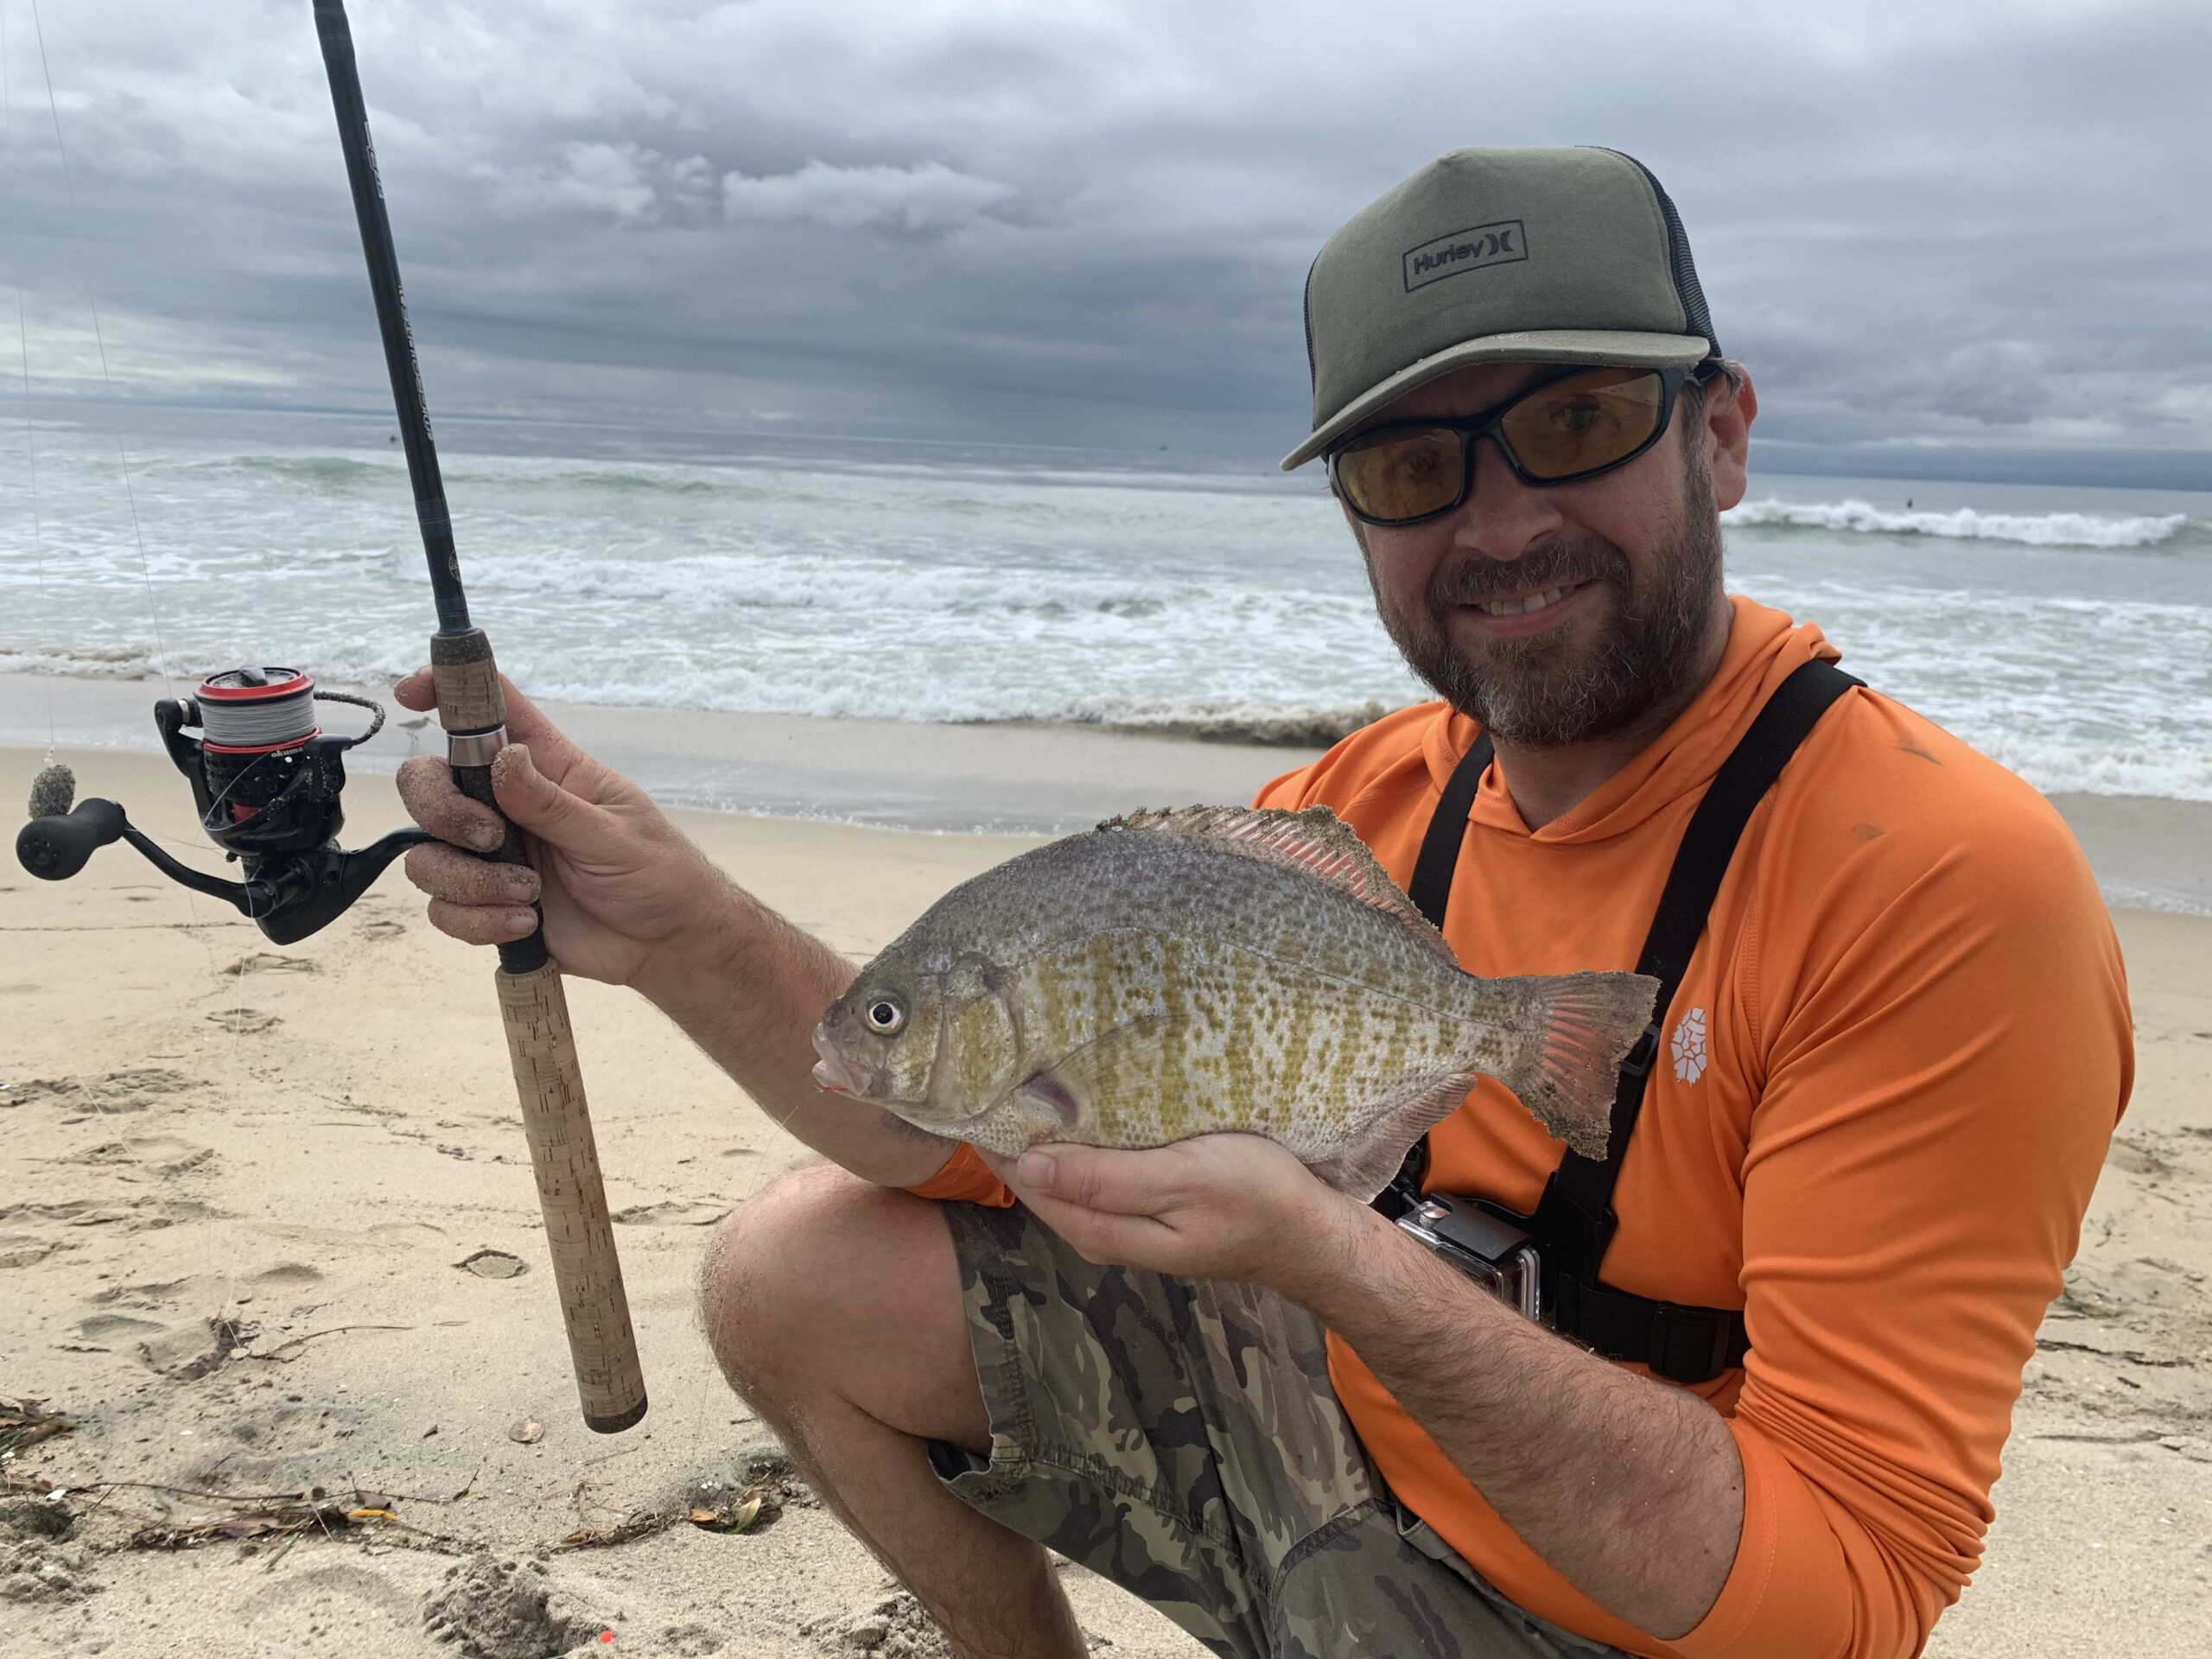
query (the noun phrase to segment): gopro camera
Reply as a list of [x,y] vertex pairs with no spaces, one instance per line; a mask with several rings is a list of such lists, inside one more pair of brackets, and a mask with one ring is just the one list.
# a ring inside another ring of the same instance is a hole
[[1398,1217],[1395,1224],[1455,1268],[1534,1321],[1541,1315],[1540,1257],[1534,1242],[1526,1231],[1477,1199],[1434,1192],[1416,1203]]

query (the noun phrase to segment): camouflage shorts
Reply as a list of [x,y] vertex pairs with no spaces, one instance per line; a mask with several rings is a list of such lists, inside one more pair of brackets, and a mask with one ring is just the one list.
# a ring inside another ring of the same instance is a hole
[[945,1204],[993,1439],[988,1462],[951,1445],[932,1444],[931,1459],[952,1491],[984,1515],[1058,1551],[1156,1606],[1216,1654],[1249,1659],[1319,1659],[1355,1653],[1461,1659],[1580,1659],[1616,1652],[1539,1620],[1507,1601],[1425,1525],[1397,1506],[1368,1459],[1327,1382],[1320,1326],[1298,1305],[1249,1285],[1184,1281],[1089,1263],[1023,1210]]

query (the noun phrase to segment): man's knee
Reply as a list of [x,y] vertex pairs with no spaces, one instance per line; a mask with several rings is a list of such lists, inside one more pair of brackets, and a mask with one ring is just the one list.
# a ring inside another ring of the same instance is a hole
[[702,1264],[700,1303],[709,1343],[731,1383],[743,1389],[778,1368],[779,1357],[789,1357],[804,1325],[823,1317],[823,1295],[835,1287],[824,1282],[823,1251],[836,1232],[836,1216],[865,1202],[870,1185],[835,1165],[818,1165],[780,1176],[725,1217],[715,1227]]
[[962,1328],[950,1240],[935,1205],[825,1164],[810,1166],[777,1179],[716,1224],[701,1273],[702,1311],[709,1342],[730,1383],[749,1397],[760,1389],[800,1393],[826,1368],[842,1373],[865,1359],[872,1343],[913,1350],[928,1327]]

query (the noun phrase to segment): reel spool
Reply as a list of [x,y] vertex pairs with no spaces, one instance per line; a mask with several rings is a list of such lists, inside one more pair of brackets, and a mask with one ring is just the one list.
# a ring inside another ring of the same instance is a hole
[[318,734],[312,702],[315,694],[313,678],[296,668],[243,667],[209,676],[200,685],[195,695],[208,749],[232,754],[269,753],[295,747]]
[[[165,700],[156,705],[156,724],[175,763],[192,785],[205,833],[229,852],[262,855],[308,850],[333,842],[344,823],[338,799],[344,785],[343,753],[373,736],[384,721],[383,709],[365,699],[317,690],[311,677],[296,667],[245,666],[207,676],[189,699]],[[367,731],[353,736],[327,736],[317,723],[317,702],[349,703],[372,710]]]

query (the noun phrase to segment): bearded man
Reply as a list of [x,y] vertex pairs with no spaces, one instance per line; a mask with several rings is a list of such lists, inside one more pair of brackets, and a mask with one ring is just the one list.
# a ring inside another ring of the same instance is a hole
[[[831,1160],[773,1183],[720,1225],[703,1276],[706,1323],[723,1367],[845,1522],[922,1601],[963,1655],[1076,1657],[1085,1650],[1045,1547],[1121,1582],[1224,1656],[1911,1655],[1977,1561],[2012,1407],[2132,1078],[2122,964],[2094,880],[2059,818],[2029,787],[1916,715],[1842,675],[1819,630],[1724,591],[1719,512],[1743,498],[1755,391],[1719,346],[1675,208],[1641,164],[1606,149],[1459,150],[1360,212],[1323,248],[1306,283],[1314,428],[1285,465],[1325,458],[1392,639],[1441,700],[1388,715],[1262,791],[1262,806],[1332,806],[1434,915],[1469,972],[1529,976],[1643,964],[1667,987],[1653,1029],[1624,1069],[1607,1156],[1578,1160],[1487,1080],[1433,1133],[1380,1212],[1329,1189],[1274,1142],[1228,1134],[1138,1153],[1048,1147],[999,1160],[814,1089],[810,1030],[854,970],[714,872],[636,788],[574,748],[515,695],[498,800],[537,841],[537,875],[424,847],[408,863],[445,931],[480,944],[526,933],[535,897],[564,969],[634,986],[673,1016],[770,1114]],[[497,833],[435,761],[416,760],[402,784],[420,823],[462,845]]]

